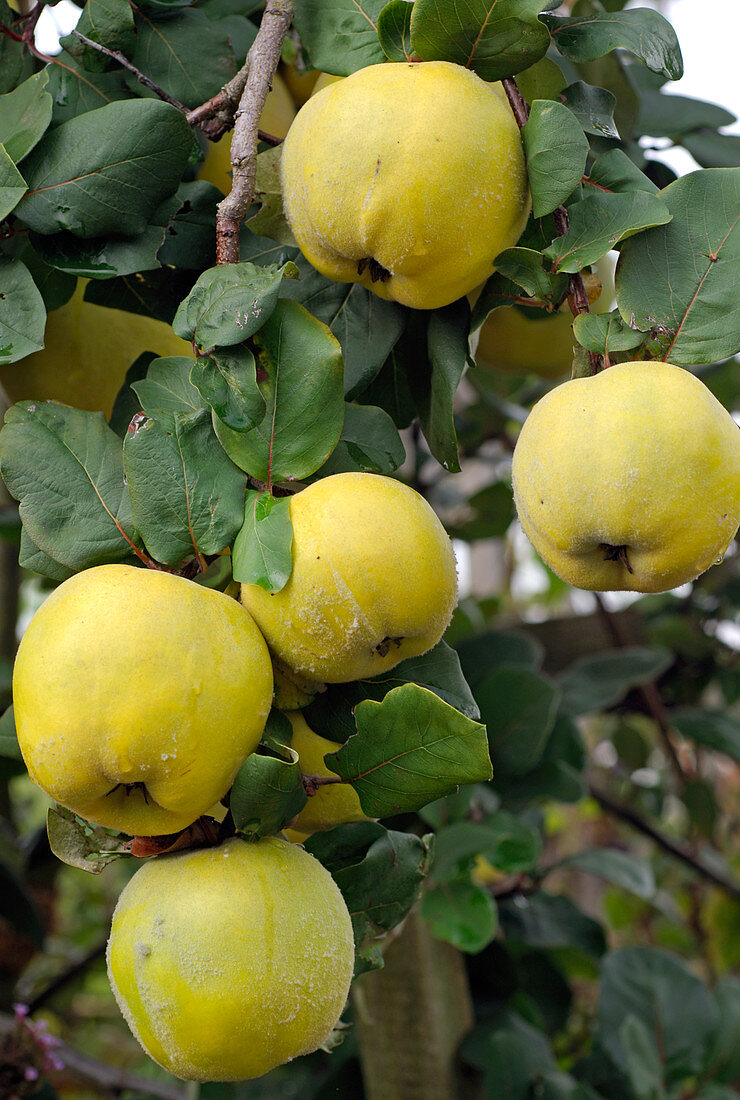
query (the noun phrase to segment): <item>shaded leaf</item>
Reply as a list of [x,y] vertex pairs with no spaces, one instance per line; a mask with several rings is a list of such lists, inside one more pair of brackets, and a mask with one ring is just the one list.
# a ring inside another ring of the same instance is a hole
[[0,861],[0,917],[4,918],[16,931],[39,946],[43,944],[45,933],[38,909],[20,879],[4,864]]
[[583,176],[589,151],[589,143],[577,118],[564,104],[547,100],[535,100],[532,104],[529,118],[522,131],[534,216],[540,218],[552,212],[568,198]]
[[459,877],[472,869],[474,857],[480,856],[503,874],[518,874],[534,870],[541,852],[542,842],[538,832],[506,811],[498,811],[479,823],[463,820],[440,829],[435,836],[434,858],[430,872],[431,879],[438,882],[445,882]]
[[545,678],[530,669],[502,666],[491,671],[475,685],[474,693],[481,710],[481,717],[487,728],[494,768],[494,782],[505,787],[508,778],[524,775],[538,763],[554,723],[560,696],[558,688]]
[[52,97],[53,109],[53,124],[57,126],[85,113],[102,107],[113,102],[130,98],[131,94],[126,84],[124,69],[116,68],[109,72],[90,72],[65,50],[54,57],[46,70],[49,74],[48,90]]
[[427,890],[423,895],[420,912],[424,919],[429,925],[435,937],[451,944],[459,950],[472,954],[478,953],[494,939],[498,924],[496,907],[490,893],[466,879],[457,879]]
[[456,472],[460,470],[457,439],[454,422],[453,399],[467,362],[470,309],[467,299],[463,298],[445,307],[433,311],[427,322],[427,337],[428,361],[419,361],[409,379],[411,390],[417,405],[420,423],[426,440],[433,455],[446,470]]
[[[166,92],[189,108],[193,108],[214,96],[237,71],[237,63],[228,32],[218,21],[212,21],[204,12],[190,8],[177,13],[177,18],[155,19],[143,13],[137,23],[136,48],[132,58],[134,65],[143,72],[156,75],[155,80]],[[137,95],[153,95],[137,84]]]
[[740,724],[729,714],[717,711],[712,711],[697,707],[683,707],[672,711],[670,716],[672,725],[684,736],[703,746],[726,754],[736,761],[740,763]]
[[663,1070],[655,1039],[648,1030],[643,1021],[635,1015],[630,1014],[624,1020],[619,1030],[619,1037],[625,1053],[626,1070],[637,1100],[658,1100],[665,1095],[663,1084]]
[[372,472],[384,474],[391,474],[405,461],[406,451],[397,429],[388,413],[375,406],[346,403],[343,426],[339,442],[327,461],[316,474],[320,477],[347,471]]
[[366,66],[384,62],[386,58],[378,39],[377,20],[387,0],[335,0],[329,7],[320,0],[295,0],[294,24],[303,45],[308,52],[314,68],[343,77]]
[[110,104],[72,119],[46,134],[23,164],[29,191],[17,208],[18,214],[31,229],[44,234],[66,229],[83,238],[115,233],[142,234],[159,204],[176,190],[192,148],[193,135],[182,113],[162,101],[134,99]]
[[190,380],[200,393],[201,397],[213,410],[220,420],[235,431],[249,430],[257,425],[265,415],[265,401],[257,384],[255,359],[251,351],[242,345],[227,349],[216,348],[212,356],[201,356],[194,361],[190,371]]
[[547,949],[568,947],[575,948],[598,958],[607,950],[604,933],[600,925],[581,911],[566,896],[552,895],[541,891],[529,897],[519,896],[515,899],[502,901],[499,906],[501,924],[507,940],[525,943],[531,947]]
[[0,295],[0,363],[12,363],[43,348],[46,322],[46,310],[42,296],[25,264],[17,260],[0,255],[0,283],[3,291]]
[[639,897],[646,899],[653,897],[655,892],[655,880],[651,865],[645,860],[631,853],[612,848],[591,848],[567,857],[548,868],[548,872],[555,869],[577,869],[595,875],[627,890]]
[[564,709],[575,715],[612,706],[621,700],[630,688],[654,680],[673,664],[674,658],[670,651],[657,647],[627,647],[586,656],[578,659],[559,677]]
[[642,60],[651,71],[660,73],[672,80],[678,80],[683,74],[683,62],[677,37],[671,24],[661,14],[646,8],[640,8],[627,11],[573,17],[543,16],[543,20],[550,29],[555,46],[564,56],[575,62],[591,62],[616,49],[626,49]]
[[49,80],[48,70],[44,69],[30,77],[9,93],[0,97],[0,139],[10,159],[17,164],[33,149],[48,128],[52,113],[52,100],[47,88]]
[[593,134],[599,137],[620,138],[614,119],[616,97],[611,91],[582,81],[576,81],[565,88],[559,98],[578,120],[585,132]]
[[256,838],[280,831],[303,807],[307,799],[303,784],[297,753],[287,749],[290,761],[254,752],[244,761],[236,775],[232,787],[229,804],[237,830],[249,836]]

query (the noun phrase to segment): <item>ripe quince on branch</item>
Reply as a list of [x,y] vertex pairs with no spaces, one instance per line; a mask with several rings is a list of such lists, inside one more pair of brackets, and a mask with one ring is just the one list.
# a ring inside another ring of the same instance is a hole
[[417,309],[433,309],[449,304],[482,283],[493,271],[496,254],[516,244],[529,214],[529,192],[520,131],[500,85],[486,83],[470,70],[445,61],[417,63],[390,63],[366,67],[312,96],[299,113],[284,143],[281,170],[285,213],[297,241],[307,259],[328,278],[346,282],[359,282],[380,296]]

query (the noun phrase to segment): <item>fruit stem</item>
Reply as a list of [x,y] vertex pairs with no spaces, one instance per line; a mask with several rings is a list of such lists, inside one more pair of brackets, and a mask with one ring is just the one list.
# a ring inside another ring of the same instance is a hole
[[[502,84],[520,131],[525,126],[529,118],[529,106],[518,87],[514,77],[503,79]],[[568,300],[571,311],[574,317],[591,311],[581,272],[569,274]],[[563,236],[569,228],[569,221],[567,209],[561,205],[553,213],[558,236]],[[604,366],[603,357],[594,352],[589,351],[589,375],[596,375]]]

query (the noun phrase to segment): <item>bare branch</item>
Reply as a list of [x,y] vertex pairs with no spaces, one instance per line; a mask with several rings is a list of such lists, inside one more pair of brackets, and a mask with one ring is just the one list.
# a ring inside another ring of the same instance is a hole
[[136,76],[137,80],[152,91],[161,99],[187,114],[187,108],[179,101],[171,96],[138,69],[119,51],[112,51],[93,40],[87,37],[76,29],[71,32],[87,46],[114,60]]
[[231,193],[219,204],[217,220],[217,263],[239,262],[239,234],[242,221],[248,210],[254,194],[259,121],[280,57],[282,46],[293,15],[293,0],[268,0],[258,34],[249,52],[245,67],[231,83],[240,79],[246,69],[246,78],[236,114],[231,149],[233,180]]

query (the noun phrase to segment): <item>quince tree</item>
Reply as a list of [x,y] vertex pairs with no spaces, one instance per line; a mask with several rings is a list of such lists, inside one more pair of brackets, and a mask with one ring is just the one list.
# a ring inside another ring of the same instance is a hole
[[[731,846],[740,744],[733,624],[740,503],[737,272],[740,153],[726,109],[668,91],[684,70],[678,36],[664,15],[617,0],[412,0],[178,0],[88,0],[55,54],[40,49],[44,0],[0,0],[0,381],[8,401],[0,441],[3,558],[0,753],[0,1093],[51,1100],[74,1065],[88,1087],[180,1098],[187,1079],[202,1100],[299,1095],[438,1100],[472,1096],[729,1100],[740,1078],[740,987],[731,974],[740,892]],[[81,1013],[64,995],[75,981],[121,1026],[80,1060]],[[673,146],[696,165],[678,176]]]

